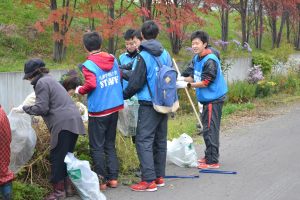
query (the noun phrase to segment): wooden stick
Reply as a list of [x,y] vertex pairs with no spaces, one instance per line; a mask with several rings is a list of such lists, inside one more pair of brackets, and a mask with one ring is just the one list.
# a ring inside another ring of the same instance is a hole
[[[190,103],[192,107],[197,119],[201,129],[203,129],[203,126],[197,111],[194,105],[188,90],[187,88],[184,88],[187,95]],[[175,67],[179,75],[180,74],[181,74],[175,60],[173,59],[175,58],[172,59]]]

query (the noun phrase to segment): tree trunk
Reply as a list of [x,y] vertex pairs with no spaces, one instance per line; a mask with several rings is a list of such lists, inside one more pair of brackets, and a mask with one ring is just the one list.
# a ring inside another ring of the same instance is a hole
[[275,48],[276,41],[277,39],[276,40],[277,36],[277,32],[276,21],[277,23],[276,17],[272,17],[270,24],[271,24],[272,39],[272,48]]
[[64,41],[62,40],[58,40],[60,41],[55,41],[54,44],[54,51],[53,60],[56,62],[62,62],[60,61],[64,60],[66,53],[66,46],[64,45]]
[[260,25],[259,32],[259,39],[258,48],[261,49],[262,47],[263,30],[263,16],[264,18],[263,13],[263,9],[262,2],[260,2],[259,7],[259,18],[260,22],[259,27]]
[[297,50],[300,50],[300,20],[298,26],[298,32],[297,30],[298,33],[296,38],[295,47]]
[[178,55],[179,52],[182,46],[182,42],[180,38],[173,32],[169,33],[169,38],[171,43],[172,51],[173,54]]
[[[54,41],[53,58],[54,61],[56,62],[60,62],[65,58],[66,48],[64,44],[64,41],[60,39],[61,40],[58,40]],[[53,28],[54,34],[59,35],[61,30],[60,29],[58,21],[53,23]],[[51,0],[51,6],[50,4],[51,11],[53,11],[57,10],[57,1],[55,0]]]
[[291,43],[290,36],[290,14],[288,13],[286,20],[287,35],[287,42],[290,43]]
[[151,20],[152,18],[152,0],[140,0],[140,4],[141,8],[146,8],[148,10],[149,14],[149,16],[142,16],[141,19],[142,17],[142,22],[144,22],[148,20]]
[[[298,25],[298,31],[296,31],[296,36],[295,45],[295,49],[300,50],[300,20],[299,20]],[[297,6],[297,8],[299,12],[298,11],[299,15],[299,18],[297,18],[300,19],[300,3],[298,3]]]
[[283,28],[287,17],[287,13],[288,15],[287,11],[283,11],[281,19],[281,22],[279,30],[277,37],[276,43],[276,47],[279,48],[280,46],[281,39],[282,35]]
[[249,42],[247,40],[247,10],[248,0],[240,0],[240,11],[241,19],[242,35],[242,44],[243,46],[245,42]]
[[[222,41],[228,41],[228,27],[229,29],[228,25],[229,13],[229,9],[223,6],[222,5],[221,12],[221,37]],[[222,46],[223,50],[226,50],[227,46],[225,45]]]
[[[109,23],[113,23],[113,20],[115,16],[114,15],[114,2],[115,1],[111,0],[108,11],[109,13],[109,17],[112,19],[109,19]],[[108,52],[112,54],[113,54],[115,50],[114,40],[114,36],[111,36],[108,41]]]
[[259,2],[260,4],[259,0],[253,0],[253,6],[254,22],[255,31],[254,35],[255,47],[258,48],[259,44],[259,13],[258,15],[259,11],[260,10],[256,9],[257,5],[259,8]]

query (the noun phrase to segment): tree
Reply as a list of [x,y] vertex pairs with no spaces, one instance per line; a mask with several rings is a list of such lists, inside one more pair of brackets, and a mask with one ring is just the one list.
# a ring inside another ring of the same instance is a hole
[[254,35],[255,43],[255,47],[259,49],[263,48],[262,47],[263,28],[263,7],[262,0],[253,0],[253,7],[254,23],[255,29],[253,35]]
[[276,43],[277,39],[277,18],[279,15],[279,8],[280,2],[277,2],[280,0],[265,0],[263,1],[264,5],[268,18],[269,25],[271,29],[272,41],[272,48],[275,48]]
[[247,33],[248,31],[246,30],[250,27],[247,27],[247,20],[248,4],[248,0],[239,0],[239,2],[238,3],[232,2],[230,4],[238,13],[239,11],[239,13],[241,17],[242,36],[242,43],[243,45],[246,41],[248,44]]
[[59,62],[65,58],[67,46],[66,46],[70,39],[69,31],[72,23],[77,5],[77,0],[64,0],[60,1],[54,0],[46,0],[42,1],[36,0],[23,0],[22,3],[34,3],[38,8],[47,10],[46,9],[50,8],[50,13],[47,19],[45,20],[38,21],[35,26],[38,31],[44,31],[45,27],[52,25],[53,27],[53,36],[54,42],[53,59],[54,61]]
[[[227,42],[228,40],[229,22],[229,13],[231,9],[230,4],[229,6],[230,0],[210,0],[205,2],[210,6],[218,7],[220,21],[221,27],[221,39],[223,42]],[[227,49],[227,45],[222,45],[223,50]]]
[[158,14],[155,20],[161,24],[165,24],[165,29],[168,34],[172,49],[172,52],[177,55],[182,47],[182,42],[187,36],[186,31],[188,26],[192,24],[199,25],[197,26],[202,26],[204,22],[201,18],[197,16],[197,12],[201,12],[201,9],[198,8],[194,9],[194,4],[187,0],[183,1],[177,0],[172,1],[170,0],[163,0],[155,4],[156,9]]
[[134,20],[139,16],[139,12],[135,10],[133,12],[129,12],[129,8],[133,5],[133,0],[129,1],[121,0],[122,1],[106,0],[87,0],[82,6],[82,12],[80,17],[87,18],[93,23],[88,23],[93,25],[93,30],[99,31],[102,34],[103,38],[108,40],[107,47],[107,52],[114,54],[118,48],[118,39],[122,34],[122,30],[129,25],[133,27],[137,26],[137,20]]

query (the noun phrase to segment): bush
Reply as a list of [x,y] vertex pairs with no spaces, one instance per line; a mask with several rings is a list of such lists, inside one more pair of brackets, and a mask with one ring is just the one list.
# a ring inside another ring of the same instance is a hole
[[256,98],[257,97],[264,97],[269,96],[277,92],[276,88],[277,90],[276,85],[276,83],[272,81],[261,81],[259,82],[258,82],[255,93]]
[[262,71],[260,66],[258,66],[254,65],[249,71],[249,74],[247,79],[249,83],[254,84],[258,82],[259,81],[263,80],[264,78]]
[[291,55],[293,52],[293,48],[294,48],[292,44],[287,43],[283,43],[283,41],[280,47],[281,48],[275,48],[271,50],[273,51],[270,51],[271,56],[277,60],[277,61],[284,62],[284,63],[288,61],[289,55]]
[[256,85],[247,83],[248,82],[242,81],[238,81],[229,85],[229,91],[227,97],[228,95],[228,101],[232,103],[243,103],[248,102],[254,98],[255,96]]
[[14,181],[13,184],[13,199],[16,200],[41,200],[45,196],[46,192],[47,191],[38,185],[34,184],[27,184],[16,181]]
[[252,61],[254,65],[260,65],[261,67],[262,72],[263,70],[263,75],[265,76],[269,74],[270,74],[271,71],[273,66],[276,62],[275,61],[271,56],[259,53],[260,54],[253,54],[253,59]]

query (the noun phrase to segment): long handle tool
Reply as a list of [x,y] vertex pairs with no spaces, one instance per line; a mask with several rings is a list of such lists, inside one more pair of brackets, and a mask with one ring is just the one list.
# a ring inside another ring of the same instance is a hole
[[[202,132],[203,128],[203,126],[197,111],[192,100],[187,88],[184,88],[187,95],[190,103],[192,107],[197,119],[200,126],[200,132]],[[175,60],[173,58],[173,62],[176,69],[179,75],[180,74],[181,74]]]
[[165,176],[163,177],[167,179],[178,178],[185,178],[190,179],[199,178],[199,175],[192,175],[182,176],[172,175],[170,176]]
[[233,174],[233,175],[238,173],[235,171],[229,171],[215,170],[207,169],[203,169],[198,172],[203,173],[207,173],[222,174]]

